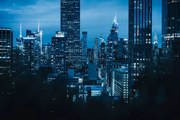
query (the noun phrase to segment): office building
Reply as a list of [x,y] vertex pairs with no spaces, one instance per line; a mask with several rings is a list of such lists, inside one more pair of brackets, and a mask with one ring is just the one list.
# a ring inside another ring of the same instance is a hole
[[40,30],[40,26],[38,21],[38,26],[37,31],[33,32],[30,30],[26,30],[26,35],[27,36],[23,37],[22,32],[22,26],[20,22],[20,34],[18,38],[16,40],[17,46],[19,53],[20,58],[22,59],[22,63],[26,69],[26,70],[35,71],[33,70],[38,70],[40,66],[41,61],[42,49],[42,30]]
[[42,46],[42,52],[41,61],[41,65],[50,65],[51,61],[51,44],[46,44]]
[[83,65],[87,64],[87,32],[85,31],[83,32],[82,33],[82,40],[81,38],[82,46],[82,63]]
[[120,67],[119,54],[118,52],[120,52],[119,49],[120,45],[119,47],[120,43],[119,45],[118,29],[118,20],[116,14],[115,15],[112,26],[111,31],[108,37],[107,42],[107,54],[106,58],[107,57],[106,61],[107,69],[107,76],[108,86],[111,87],[112,85],[112,81],[111,83],[112,77],[112,70],[116,68],[117,70]]
[[7,28],[0,28],[0,76],[5,74],[9,76],[11,75],[12,69],[12,59],[13,61],[12,57],[13,43],[13,31],[12,33],[11,29]]
[[53,37],[52,37],[51,56],[51,64],[54,71],[54,72],[58,74],[65,73],[67,72],[66,64],[67,62],[67,51],[66,46],[67,48],[66,42],[67,38],[65,37],[64,33],[60,32],[56,32],[56,35]]
[[74,66],[78,69],[81,65],[81,49],[80,32],[80,0],[61,0],[61,15],[60,13],[61,19],[61,31],[64,32],[64,33],[67,38],[67,47],[68,55],[67,53],[68,59],[68,65],[70,66]]
[[[137,82],[138,82],[138,78],[146,68],[147,70],[152,60],[152,0],[129,0],[129,37],[128,41],[129,53],[129,66],[128,64],[129,70],[129,79],[132,85]],[[133,89],[133,93],[136,93],[136,89]]]
[[101,80],[102,79],[106,78],[106,53],[107,55],[106,50],[106,43],[104,39],[103,38],[102,34],[101,33],[100,40],[100,48],[99,61],[98,76]]
[[173,57],[173,58],[178,59],[180,58],[180,25],[180,16],[178,11],[180,11],[180,0],[162,0],[162,43],[163,55],[169,59]]
[[99,49],[98,44],[98,38],[95,38],[94,41],[94,62],[97,67],[98,63],[99,53],[98,50],[99,50],[98,47]]
[[121,100],[122,99],[125,103],[128,103],[129,97],[129,88],[128,73],[128,67],[122,66],[122,67],[118,69],[114,69],[112,73],[113,74],[112,77],[112,96],[119,96]]

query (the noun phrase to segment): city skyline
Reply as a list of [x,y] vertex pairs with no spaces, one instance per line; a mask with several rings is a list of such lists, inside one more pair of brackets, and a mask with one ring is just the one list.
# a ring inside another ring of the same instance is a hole
[[[43,44],[50,43],[51,38],[54,34],[54,31],[59,31],[60,21],[60,14],[59,16],[60,7],[59,0],[37,0],[39,1],[34,0],[26,2],[20,0],[12,1],[9,0],[5,1],[0,1],[0,10],[3,14],[0,15],[1,18],[0,23],[0,27],[7,27],[11,28],[14,32],[14,46],[16,46],[15,38],[19,37],[19,25],[21,20],[22,26],[22,31],[24,36],[27,29],[37,30],[38,22],[38,18],[40,22],[40,27],[43,31]],[[95,37],[100,37],[100,34],[103,34],[105,41],[107,41],[107,38],[110,32],[111,26],[116,11],[119,23],[119,37],[124,38],[128,38],[128,0],[124,1],[125,0],[115,0],[111,1],[103,0],[99,1],[93,0],[90,1],[86,0],[81,0],[81,31],[88,31],[88,36],[87,40],[88,47],[93,47],[93,42]],[[161,41],[161,0],[153,0],[153,28],[152,33],[157,32],[158,40]],[[49,6],[47,10],[47,5]]]
[[128,120],[142,120],[151,119],[160,120],[166,118],[176,120],[180,116],[178,109],[180,98],[178,91],[180,91],[180,83],[179,79],[180,67],[180,17],[178,13],[180,10],[180,0],[33,0],[29,1],[17,0],[0,0],[0,87],[0,119],[27,120],[45,119],[56,120],[77,120],[119,120],[123,119]]

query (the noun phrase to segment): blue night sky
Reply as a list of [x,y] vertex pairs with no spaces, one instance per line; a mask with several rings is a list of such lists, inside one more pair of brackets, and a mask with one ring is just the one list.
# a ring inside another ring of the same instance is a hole
[[[60,1],[58,0],[4,0],[0,0],[0,27],[7,27],[12,29],[14,33],[14,46],[15,44],[15,40],[19,35],[19,25],[20,21],[22,22],[23,32],[24,37],[26,29],[31,29],[29,30],[35,31],[37,28],[38,18],[41,24],[41,28],[43,31],[43,43],[45,44],[51,42],[51,38],[56,33],[54,32],[60,30]],[[119,37],[128,38],[128,0],[81,0],[81,31],[88,31],[88,46],[93,48],[93,41],[95,37],[99,37],[102,32],[104,36],[105,41],[110,32],[111,27],[115,12],[116,11],[119,23]],[[159,41],[160,41],[161,37],[161,0],[153,0],[153,34],[156,30]]]

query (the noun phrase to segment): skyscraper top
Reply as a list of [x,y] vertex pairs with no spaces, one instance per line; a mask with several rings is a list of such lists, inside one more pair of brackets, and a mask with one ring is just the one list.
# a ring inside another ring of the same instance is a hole
[[118,21],[117,16],[115,11],[114,21],[113,19],[113,24],[118,24]]
[[115,30],[116,33],[118,33],[118,19],[115,11],[115,15],[113,21],[112,30]]

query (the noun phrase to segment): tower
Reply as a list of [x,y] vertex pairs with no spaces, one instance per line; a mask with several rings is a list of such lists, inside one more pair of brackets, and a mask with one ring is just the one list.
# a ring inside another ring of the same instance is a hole
[[40,50],[41,56],[42,54],[42,33],[43,35],[42,30],[40,30],[40,23],[38,18],[38,26],[37,31],[39,42]]
[[52,48],[51,54],[52,58],[51,59],[51,64],[53,68],[55,73],[59,74],[67,72],[66,65],[66,36],[65,38],[64,33],[60,32],[56,32],[56,34],[53,38],[52,36],[52,43],[51,50]]
[[67,38],[67,46],[68,55],[67,53],[68,59],[68,66],[75,66],[75,68],[79,68],[81,61],[81,49],[80,32],[80,0],[61,0],[61,12],[60,17],[61,15],[61,31],[65,33],[65,35]]
[[178,59],[180,58],[180,25],[180,16],[178,11],[180,11],[180,0],[162,0],[162,33],[162,46],[164,57],[165,55],[167,59],[173,58]]
[[12,58],[13,42],[13,31],[12,33],[11,29],[7,28],[0,28],[0,77],[1,75],[5,75],[5,74],[9,76],[10,76],[12,71],[11,72],[12,68]]
[[97,67],[98,63],[98,38],[95,38],[94,41],[94,62],[96,65]]
[[107,59],[106,61],[107,69],[107,79],[109,87],[113,86],[112,85],[112,71],[115,67],[117,68],[119,67],[119,63],[120,63],[118,60],[118,45],[119,41],[118,32],[118,20],[116,14],[116,12],[112,23],[112,27],[109,35],[107,41],[107,57],[106,55]]
[[[128,64],[129,70],[129,74],[130,86],[138,82],[138,77],[142,74],[145,69],[148,69],[149,66],[147,66],[151,63],[152,57],[152,13],[152,0],[129,0],[129,37],[128,41],[129,51],[129,66]],[[133,93],[137,93],[135,88],[133,88]]]
[[82,61],[83,65],[87,64],[87,33],[88,32],[84,31],[82,33],[82,40],[81,38],[82,46]]

